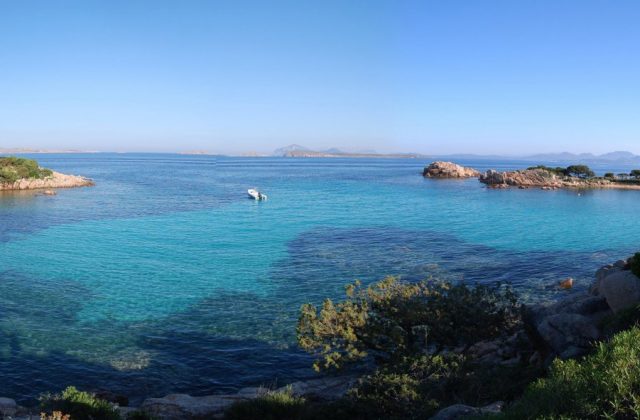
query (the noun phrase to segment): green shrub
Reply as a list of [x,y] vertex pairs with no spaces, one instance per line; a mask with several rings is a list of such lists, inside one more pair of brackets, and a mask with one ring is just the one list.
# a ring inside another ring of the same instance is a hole
[[41,179],[52,175],[52,170],[40,168],[38,164],[35,160],[13,157],[0,157],[0,183],[12,183],[22,179],[32,178]]
[[566,361],[556,360],[553,364],[547,378],[538,380],[529,387],[522,399],[509,408],[501,417],[512,419],[557,418],[598,418],[615,419],[638,418],[640,412],[640,328],[634,327],[617,335],[609,342],[599,344],[596,352],[581,361],[571,360]]
[[566,168],[560,167],[550,167],[543,165],[538,165],[532,167],[526,168],[529,170],[535,170],[540,169],[560,176],[564,176],[568,175],[567,170]]
[[346,287],[346,301],[335,304],[327,298],[320,309],[310,304],[303,305],[297,328],[298,342],[301,348],[317,356],[314,366],[315,370],[341,368],[348,364],[373,359],[378,365],[393,362],[407,356],[423,354],[428,347],[436,351],[459,346],[469,346],[478,341],[494,338],[511,330],[517,325],[520,315],[516,297],[510,288],[499,284],[471,286],[441,282],[404,283],[393,277],[389,277],[364,289],[357,282]]
[[235,403],[230,408],[226,410],[224,418],[231,420],[243,420],[256,419],[271,420],[300,419],[307,418],[306,413],[308,411],[307,402],[303,397],[294,396],[290,390],[285,392],[270,392],[261,397],[254,399]]
[[632,272],[637,276],[640,277],[640,252],[638,253],[637,253],[630,259],[629,263],[629,267]]
[[595,177],[595,173],[586,165],[573,165],[566,168],[566,173],[571,176],[575,176],[582,179],[591,178]]
[[360,412],[369,418],[405,419],[422,418],[427,418],[433,415],[439,408],[443,400],[449,400],[448,392],[451,384],[460,376],[463,370],[464,360],[463,356],[434,356],[425,355],[418,357],[405,359],[402,363],[380,369],[372,374],[364,376],[349,393],[349,397]]
[[121,418],[116,408],[110,402],[96,398],[94,394],[77,390],[75,387],[70,386],[61,393],[52,395],[44,395],[41,399],[41,409],[47,412],[58,411],[69,414],[72,420],[120,420]]

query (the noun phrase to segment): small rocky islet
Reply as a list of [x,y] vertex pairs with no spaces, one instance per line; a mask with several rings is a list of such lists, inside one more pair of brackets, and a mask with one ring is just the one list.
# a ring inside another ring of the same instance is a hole
[[41,167],[35,160],[15,157],[0,157],[0,191],[45,190],[43,195],[55,195],[55,189],[64,188],[75,188],[80,187],[93,186],[94,182],[90,179],[81,176],[64,174]]
[[581,165],[576,167],[581,169],[580,175],[574,175],[566,169],[573,168],[549,168],[542,166],[519,170],[501,172],[494,170],[488,170],[484,174],[472,168],[466,167],[450,162],[436,161],[425,167],[422,174],[426,178],[454,179],[459,178],[478,178],[480,182],[491,188],[499,189],[513,187],[521,189],[538,188],[545,190],[565,189],[623,189],[640,190],[640,179],[636,179],[630,176],[626,179],[620,179],[612,174],[607,177],[597,177],[586,167]]

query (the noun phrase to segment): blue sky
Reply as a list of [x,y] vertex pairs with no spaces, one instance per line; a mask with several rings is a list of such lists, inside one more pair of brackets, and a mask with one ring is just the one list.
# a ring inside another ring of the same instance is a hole
[[410,151],[438,154],[458,152],[516,154],[559,151],[596,152],[627,150],[640,154],[640,2],[623,0],[423,1],[170,1],[154,0],[62,1],[0,0],[0,147],[75,148],[88,150],[145,151],[207,150],[216,152],[267,151],[293,142],[315,148],[375,149],[381,151]]

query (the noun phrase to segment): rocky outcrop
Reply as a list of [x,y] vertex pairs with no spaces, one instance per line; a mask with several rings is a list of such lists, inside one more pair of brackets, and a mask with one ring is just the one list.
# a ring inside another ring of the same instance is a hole
[[79,176],[62,174],[63,173],[53,172],[51,176],[41,179],[31,178],[19,180],[13,183],[0,183],[0,190],[23,190],[42,189],[69,188],[89,186],[93,186],[94,182],[87,178]]
[[503,402],[498,402],[482,407],[474,407],[461,404],[452,405],[441,410],[429,420],[450,420],[479,417],[480,418],[488,417],[499,414],[502,411],[504,404]]
[[535,187],[547,190],[566,188],[580,189],[603,188],[628,189],[640,189],[640,185],[617,183],[610,180],[601,178],[583,179],[575,177],[559,175],[544,169],[528,169],[515,171],[503,172],[490,170],[479,176],[479,180],[490,187],[497,188],[517,187],[522,189]]
[[436,178],[465,178],[478,177],[481,175],[479,171],[471,168],[461,166],[451,162],[435,161],[423,169],[423,177]]
[[[219,418],[223,416],[225,410],[235,402],[257,398],[270,392],[267,388],[253,387],[251,388],[244,388],[235,394],[194,397],[186,394],[173,394],[160,398],[150,398],[144,401],[139,409],[159,420],[193,420]],[[339,377],[329,377],[305,381],[299,381],[274,391],[279,392],[289,392],[297,396],[303,396],[318,400],[333,400],[342,397],[355,382],[355,378],[350,376],[341,376]]]
[[596,281],[591,290],[591,294],[602,296],[613,311],[618,312],[623,310],[640,304],[640,279],[629,270],[629,261],[621,260],[612,265],[606,266],[600,269],[596,274]]
[[621,260],[612,265],[604,266],[596,272],[595,281],[588,291],[576,293],[555,303],[529,306],[524,308],[524,321],[528,332],[548,363],[555,357],[566,359],[585,355],[592,347],[594,342],[607,338],[601,326],[604,318],[620,311],[640,304],[640,279],[629,270],[629,261]]

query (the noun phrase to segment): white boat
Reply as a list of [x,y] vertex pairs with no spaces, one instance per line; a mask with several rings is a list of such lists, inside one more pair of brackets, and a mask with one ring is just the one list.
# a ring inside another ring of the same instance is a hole
[[250,198],[260,201],[263,200],[267,200],[267,195],[262,193],[255,189],[249,189],[247,192]]

